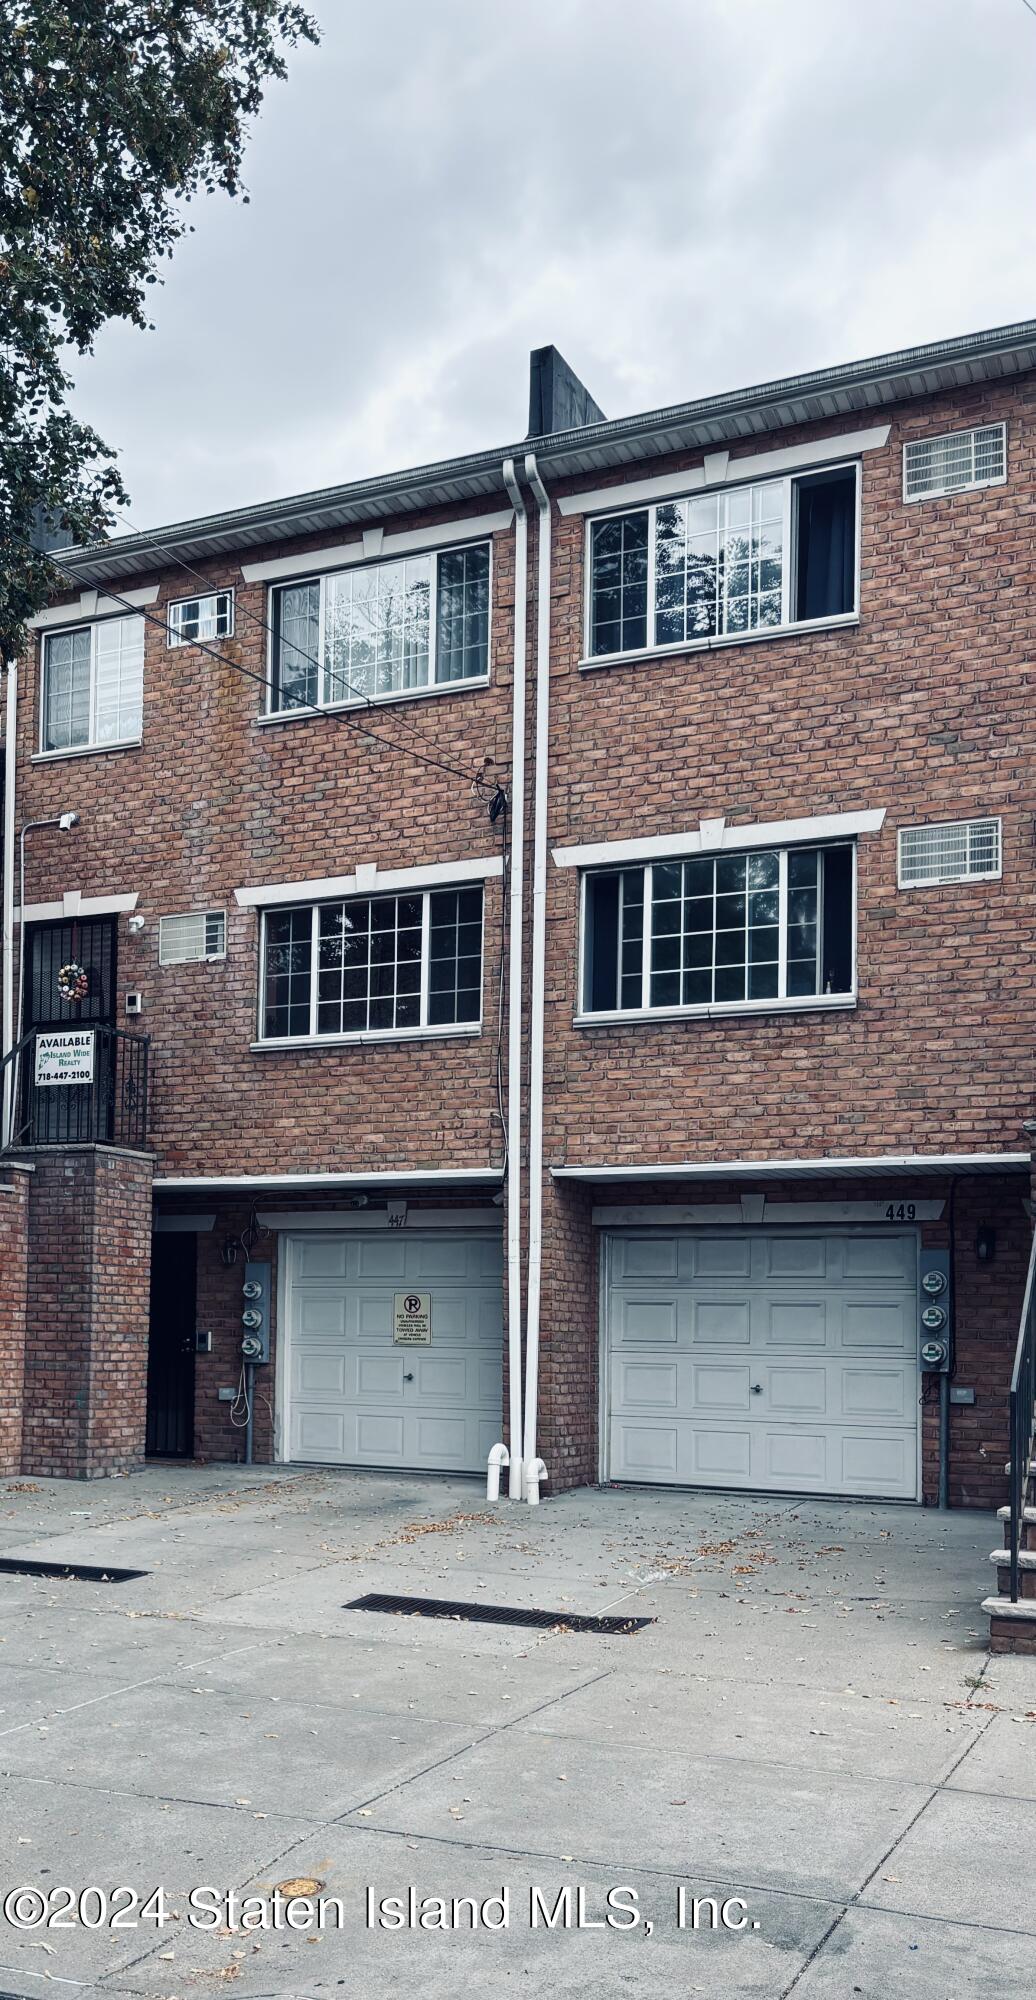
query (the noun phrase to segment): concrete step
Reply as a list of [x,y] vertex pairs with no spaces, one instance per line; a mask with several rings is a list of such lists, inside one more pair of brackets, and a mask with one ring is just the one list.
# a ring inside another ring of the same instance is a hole
[[992,1596],[982,1602],[982,1610],[992,1618],[997,1618],[1030,1625],[1036,1625],[1036,1599],[1025,1602],[1012,1602],[1008,1597]]
[[[1008,1568],[1010,1564],[1010,1551],[1005,1548],[997,1548],[990,1553],[989,1561],[1001,1568]],[[1036,1570],[1036,1551],[1025,1549],[1019,1549],[1019,1568],[1029,1570]]]
[[[1036,1506],[1025,1506],[1022,1511],[1022,1519],[1024,1523],[1036,1525]],[[1011,1511],[1009,1506],[1003,1506],[997,1510],[996,1518],[1001,1521],[1009,1521]]]

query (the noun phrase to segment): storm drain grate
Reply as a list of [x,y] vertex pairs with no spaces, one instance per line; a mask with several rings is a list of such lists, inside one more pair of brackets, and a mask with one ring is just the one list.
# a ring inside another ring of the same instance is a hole
[[634,1634],[655,1621],[650,1617],[580,1615],[565,1611],[554,1612],[516,1607],[370,1593],[348,1603],[342,1608],[408,1616],[507,1625],[565,1632],[585,1632],[615,1635]]
[[115,1583],[142,1578],[149,1574],[145,1571],[77,1563],[39,1560],[15,1557],[0,1557],[0,1573],[22,1576]]

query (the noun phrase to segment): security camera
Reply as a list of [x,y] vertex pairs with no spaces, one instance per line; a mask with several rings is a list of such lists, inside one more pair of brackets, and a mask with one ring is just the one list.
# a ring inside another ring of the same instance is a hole
[[127,927],[128,931],[134,934],[138,934],[145,929],[145,918],[139,914],[132,914],[127,920]]
[[68,811],[61,814],[58,821],[59,829],[65,831],[69,831],[79,823],[79,814],[74,811]]

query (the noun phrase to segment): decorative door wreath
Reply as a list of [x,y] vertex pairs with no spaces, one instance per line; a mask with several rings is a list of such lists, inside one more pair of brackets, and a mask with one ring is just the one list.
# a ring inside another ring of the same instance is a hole
[[89,991],[89,975],[86,969],[77,961],[73,959],[61,966],[57,976],[57,987],[59,998],[68,1005],[80,1004],[86,997]]

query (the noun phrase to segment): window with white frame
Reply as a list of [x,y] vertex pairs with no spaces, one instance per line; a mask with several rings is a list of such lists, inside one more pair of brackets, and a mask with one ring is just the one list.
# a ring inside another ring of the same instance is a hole
[[382,699],[487,676],[489,653],[490,546],[486,543],[369,564],[275,587],[272,594],[273,630],[271,708],[275,710]]
[[934,885],[971,879],[998,879],[1001,874],[1001,821],[997,818],[925,825],[899,829],[898,837],[898,880],[900,888]]
[[201,911],[161,917],[159,923],[159,961],[162,966],[224,958],[226,951],[226,917],[224,911]]
[[639,650],[741,636],[783,626],[851,615],[857,609],[857,504],[859,468],[855,464],[702,493],[594,520],[589,525],[588,657],[597,658]]
[[140,740],[141,736],[145,621],[136,614],[43,634],[43,680],[41,710],[41,750],[47,752],[112,745]]
[[168,607],[168,631],[169,645],[174,647],[212,641],[232,636],[234,629],[234,591],[227,589],[171,602]]
[[263,921],[263,981],[260,1037],[269,1040],[385,1034],[477,1024],[481,1013],[483,898],[481,884],[409,894],[359,898],[267,911]]
[[1006,481],[1006,424],[1002,422],[933,437],[916,438],[904,444],[904,498],[908,501],[929,499]]
[[584,1016],[660,1010],[692,1012],[778,1001],[807,1003],[854,990],[854,847],[847,844],[712,854],[587,874],[584,885],[582,1009]]

